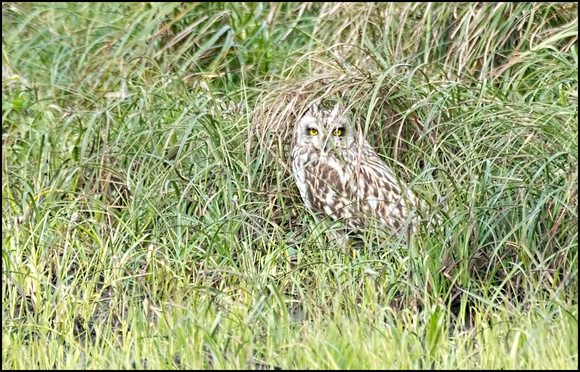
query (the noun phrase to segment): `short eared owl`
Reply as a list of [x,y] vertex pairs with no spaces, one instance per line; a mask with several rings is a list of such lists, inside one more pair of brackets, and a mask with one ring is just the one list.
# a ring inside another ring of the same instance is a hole
[[394,232],[401,230],[405,224],[410,210],[416,207],[417,200],[411,191],[398,182],[391,169],[381,160],[368,143],[353,126],[338,104],[332,110],[320,109],[315,105],[311,106],[294,128],[292,151],[292,167],[296,183],[302,198],[307,207],[317,214],[326,214],[334,220],[342,220],[351,231],[358,232],[374,218]]

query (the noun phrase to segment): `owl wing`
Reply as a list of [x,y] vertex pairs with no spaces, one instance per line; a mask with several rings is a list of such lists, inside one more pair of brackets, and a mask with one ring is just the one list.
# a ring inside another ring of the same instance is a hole
[[392,170],[387,166],[369,146],[365,151],[365,156],[363,156],[359,164],[359,169],[353,169],[353,173],[358,174],[358,196],[361,202],[359,203],[360,207],[363,212],[373,214],[383,223],[395,230],[399,230],[404,225],[410,210],[415,208],[416,204],[416,198],[412,191],[398,181]]

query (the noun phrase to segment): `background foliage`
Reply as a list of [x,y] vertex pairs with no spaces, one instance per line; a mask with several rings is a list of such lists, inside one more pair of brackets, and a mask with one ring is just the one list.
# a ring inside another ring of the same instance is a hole
[[[578,7],[574,3],[2,3],[2,366],[12,368],[578,368],[578,334]],[[302,205],[289,168],[289,141],[293,124],[312,101],[342,101],[376,150],[443,220],[435,232],[420,231],[409,244],[388,238],[384,231],[368,229],[365,248],[354,257],[329,240],[327,223],[316,223]]]

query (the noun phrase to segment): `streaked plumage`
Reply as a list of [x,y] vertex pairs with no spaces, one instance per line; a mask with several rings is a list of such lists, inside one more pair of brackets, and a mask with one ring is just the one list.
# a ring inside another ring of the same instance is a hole
[[318,109],[316,105],[312,106],[295,126],[292,150],[292,166],[295,180],[305,205],[315,213],[328,215],[334,220],[341,220],[353,231],[357,232],[369,224],[373,218],[393,231],[398,231],[406,225],[409,211],[417,206],[417,200],[413,193],[398,181],[392,171],[377,155],[366,140],[357,132],[338,104],[331,110]]

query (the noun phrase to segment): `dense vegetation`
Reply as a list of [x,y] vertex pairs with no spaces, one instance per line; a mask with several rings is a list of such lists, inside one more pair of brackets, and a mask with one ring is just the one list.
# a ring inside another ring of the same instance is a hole
[[[578,368],[578,7],[574,3],[2,3],[2,368],[31,368]],[[301,202],[289,167],[290,134],[295,119],[315,100],[343,102],[378,153],[442,220],[435,230],[422,229],[405,243],[376,228],[365,232],[365,249],[349,253],[330,239],[331,224],[316,222]]]

